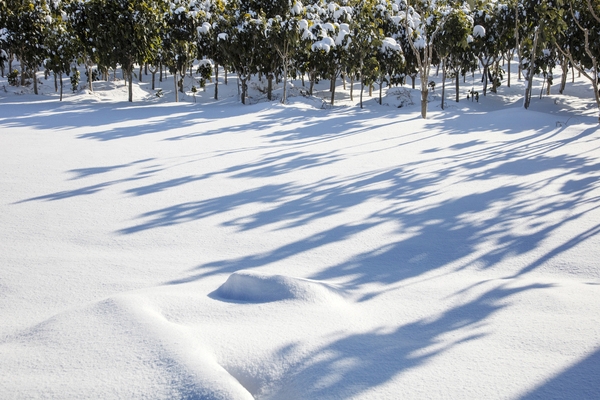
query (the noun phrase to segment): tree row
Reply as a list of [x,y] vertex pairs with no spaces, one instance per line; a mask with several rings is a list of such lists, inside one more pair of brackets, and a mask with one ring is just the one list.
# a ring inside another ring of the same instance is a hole
[[[596,0],[478,0],[465,2],[453,0],[309,0],[304,3],[286,0],[0,0],[0,66],[3,77],[7,66],[13,82],[19,77],[23,80],[42,68],[58,77],[76,73],[78,65],[86,65],[89,89],[93,90],[94,68],[107,79],[109,71],[121,67],[129,83],[129,100],[133,101],[132,80],[135,66],[147,66],[151,72],[165,67],[173,75],[175,92],[183,90],[182,77],[194,64],[202,82],[218,75],[220,69],[237,74],[241,87],[241,101],[246,102],[249,77],[258,74],[267,80],[270,99],[274,80],[284,81],[282,102],[286,101],[287,79],[304,76],[310,81],[309,93],[320,78],[331,81],[331,103],[335,97],[335,82],[341,75],[361,84],[361,104],[363,88],[378,83],[380,88],[387,84],[404,84],[407,79],[420,80],[422,117],[426,119],[431,68],[435,67],[443,72],[443,93],[447,75],[454,79],[458,102],[460,77],[479,68],[483,71],[482,95],[495,91],[505,81],[502,61],[509,60],[506,84],[510,86],[510,61],[517,57],[519,75],[526,79],[525,108],[530,104],[533,75],[543,75],[549,91],[557,69],[561,78],[560,90],[562,94],[569,68],[577,69],[593,86],[596,102],[600,112],[600,99],[598,89],[598,58],[600,54],[600,3]],[[13,59],[20,60],[21,72],[12,69]],[[218,98],[218,79],[215,79],[215,98]],[[37,95],[37,80],[33,78],[34,91]]]

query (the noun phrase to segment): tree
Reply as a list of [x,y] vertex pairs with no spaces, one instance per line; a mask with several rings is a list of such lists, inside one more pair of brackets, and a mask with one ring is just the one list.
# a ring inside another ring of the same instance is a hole
[[72,61],[77,58],[77,50],[74,37],[70,31],[69,33],[66,19],[67,15],[64,11],[61,3],[54,3],[52,6],[52,22],[49,27],[47,35],[45,39],[45,45],[47,49],[47,57],[44,63],[46,69],[54,73],[55,81],[56,86],[57,77],[60,84],[60,101],[62,101],[63,95],[63,74],[69,75]]
[[471,54],[468,40],[472,27],[473,20],[467,15],[468,9],[461,7],[452,7],[449,11],[448,19],[442,28],[438,39],[436,43],[436,49],[442,64],[442,95],[441,106],[444,110],[446,73],[448,69],[452,69],[455,73],[456,91],[456,101],[459,102],[459,70],[463,67],[465,58],[462,54]]
[[405,12],[403,18],[409,44],[416,58],[421,84],[421,115],[425,120],[427,116],[428,99],[429,89],[428,85],[430,72],[434,59],[434,45],[439,33],[449,16],[448,10],[449,6],[441,6],[432,0],[424,0],[417,3],[415,8],[411,7],[407,1]]
[[556,43],[556,47],[564,57],[568,59],[572,66],[591,82],[593,89],[596,104],[599,110],[599,116],[598,121],[600,124],[600,108],[599,73],[600,41],[600,3],[589,0],[572,0],[569,4],[567,22],[567,28],[561,34],[558,41]]
[[349,24],[352,20],[355,11],[352,7],[340,5],[334,2],[329,2],[325,8],[315,4],[307,7],[307,16],[312,24],[309,28],[312,42],[309,58],[311,81],[311,90],[317,75],[330,80],[331,104],[334,105],[336,84],[337,79],[347,66],[344,61],[349,59],[349,48],[351,31]]
[[258,15],[254,12],[242,13],[237,6],[236,0],[227,4],[227,13],[230,17],[225,27],[225,31],[218,34],[219,44],[223,50],[224,55],[228,64],[232,65],[238,76],[241,89],[241,102],[246,105],[247,89],[247,83],[250,76],[258,71],[258,67],[261,54],[256,51],[259,42],[264,39],[265,29],[265,21]]
[[[173,75],[175,96],[177,102],[179,98],[178,92],[184,92],[183,83],[183,78],[188,67],[191,65],[197,54],[197,29],[201,24],[200,18],[204,18],[205,14],[203,10],[197,10],[195,1],[191,3],[185,0],[172,0],[164,15],[161,36],[161,49],[163,57],[163,61]],[[182,79],[177,79],[179,75]]]
[[471,46],[480,63],[483,68],[483,96],[487,95],[488,84],[491,80],[491,91],[495,93],[501,82],[502,76],[502,70],[500,65],[503,55],[507,53],[514,43],[515,27],[514,19],[509,6],[503,3],[491,2],[480,0],[476,4],[473,14],[473,39]]
[[48,33],[49,26],[51,25],[53,20],[51,14],[49,4],[44,0],[6,0],[5,9],[6,13],[3,18],[7,32],[5,41],[9,47],[19,59],[22,65],[21,77],[23,83],[28,70],[33,80],[34,93],[38,95],[38,88],[36,75],[36,71],[46,57],[45,39]]
[[219,65],[224,65],[226,62],[225,50],[222,45],[227,41],[220,39],[220,34],[228,30],[227,26],[229,21],[224,15],[225,7],[225,3],[221,0],[204,1],[204,10],[207,20],[197,27],[197,58],[200,60],[206,57],[214,62],[215,79],[214,92],[214,99],[218,101],[218,75]]
[[291,8],[281,9],[283,16],[278,15],[272,18],[267,21],[267,29],[268,41],[276,51],[280,61],[283,71],[283,88],[282,103],[286,104],[287,98],[287,80],[292,61],[297,53],[301,50],[302,43],[301,38],[301,27],[304,27],[302,16],[304,10],[300,2],[296,1]]
[[533,76],[543,70],[545,66],[543,62],[538,62],[538,60],[543,54],[545,49],[550,49],[555,46],[558,33],[566,27],[563,18],[563,0],[524,0],[524,11],[526,16],[525,25],[525,29],[529,36],[523,40],[523,46],[522,51],[524,58],[523,65],[526,69],[525,77],[527,81],[524,98],[524,108],[529,108],[531,99],[532,91]]

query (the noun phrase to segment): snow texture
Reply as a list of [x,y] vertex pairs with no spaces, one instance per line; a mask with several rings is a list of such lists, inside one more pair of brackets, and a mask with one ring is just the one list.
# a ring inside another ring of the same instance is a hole
[[[524,84],[513,67],[512,86],[500,85],[497,94],[466,100],[466,90],[480,90],[481,76],[467,77],[456,104],[452,85],[447,85],[446,109],[440,109],[440,77],[430,99],[428,119],[420,118],[420,92],[406,86],[383,91],[383,106],[364,92],[364,109],[357,106],[360,83],[354,82],[354,101],[338,79],[335,106],[324,109],[330,82],[321,79],[310,97],[300,81],[289,82],[289,105],[266,101],[263,82],[252,79],[247,107],[238,104],[236,76],[219,77],[219,100],[214,100],[214,82],[207,82],[206,91],[190,92],[198,82],[186,75],[180,103],[176,103],[171,75],[151,91],[148,77],[133,86],[134,103],[127,102],[128,90],[119,79],[95,82],[94,93],[82,87],[59,102],[52,80],[38,73],[40,96],[32,95],[30,87],[11,87],[0,77],[0,388],[1,399],[449,399],[594,399],[600,392],[600,138],[591,85],[581,78],[567,84],[564,95],[534,96],[529,111],[520,107]],[[534,91],[542,88],[542,77],[534,77]],[[282,86],[275,82],[274,97],[281,96]]]

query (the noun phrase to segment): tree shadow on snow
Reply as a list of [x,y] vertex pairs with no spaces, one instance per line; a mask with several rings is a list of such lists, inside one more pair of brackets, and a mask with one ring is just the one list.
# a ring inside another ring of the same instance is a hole
[[[397,376],[423,365],[433,358],[465,343],[485,337],[488,332],[486,319],[506,307],[506,299],[520,292],[549,288],[551,285],[534,284],[515,288],[508,288],[501,285],[464,304],[450,309],[434,318],[422,319],[400,326],[393,330],[383,329],[348,335],[341,335],[326,345],[311,352],[300,360],[290,365],[288,374],[279,383],[273,397],[282,398],[351,398],[383,384]],[[422,391],[436,397],[432,388],[443,391],[444,384],[454,371],[439,371],[440,375],[439,383],[434,379],[423,382]],[[299,350],[293,345],[280,349],[275,356],[284,360]],[[403,397],[401,392],[394,395],[400,398]]]

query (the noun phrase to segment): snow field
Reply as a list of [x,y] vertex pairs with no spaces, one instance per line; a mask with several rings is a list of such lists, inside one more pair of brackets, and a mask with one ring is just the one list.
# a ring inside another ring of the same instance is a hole
[[365,109],[354,107],[340,87],[340,105],[324,110],[315,98],[293,97],[288,106],[263,102],[244,107],[235,103],[235,85],[220,86],[224,100],[212,101],[210,90],[179,104],[169,102],[171,92],[159,100],[142,85],[135,87],[142,100],[127,104],[125,94],[100,85],[94,94],[78,93],[58,103],[54,96],[2,95],[0,104],[0,398],[204,398],[208,399],[461,398],[593,398],[599,391],[600,318],[599,219],[600,136],[586,87],[569,84],[567,96],[532,100],[532,111],[521,110],[518,98],[521,82],[477,103],[462,101],[441,112],[432,100],[429,120],[419,119],[419,105],[396,108],[397,94],[388,95],[386,108],[367,101]]

